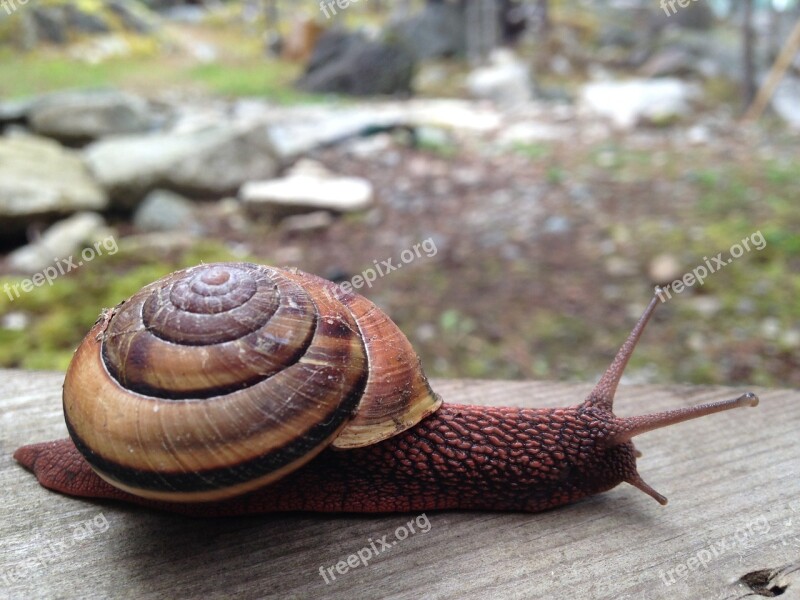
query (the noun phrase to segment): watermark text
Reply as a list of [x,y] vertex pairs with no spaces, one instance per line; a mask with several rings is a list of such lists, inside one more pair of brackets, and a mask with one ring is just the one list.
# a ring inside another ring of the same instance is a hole
[[359,566],[368,566],[369,562],[382,553],[389,550],[399,542],[417,533],[428,533],[431,529],[431,524],[426,514],[422,513],[415,518],[396,528],[393,539],[389,539],[390,533],[376,539],[368,538],[368,544],[356,552],[351,554],[329,567],[319,566],[319,573],[327,585],[336,579],[336,578]]
[[690,271],[686,272],[682,277],[662,287],[657,287],[655,291],[662,303],[672,298],[672,293],[679,294],[686,289],[695,285],[702,286],[708,276],[720,270],[742,256],[745,252],[749,252],[753,249],[759,251],[764,249],[767,243],[763,235],[759,230],[744,238],[738,243],[731,246],[728,258],[721,252],[710,258],[706,256],[703,257],[704,264],[698,265]]
[[57,540],[50,540],[42,544],[35,554],[16,563],[6,567],[0,572],[0,580],[7,586],[27,578],[44,568],[55,563],[63,557],[68,551],[92,538],[99,533],[105,533],[109,528],[109,522],[102,512],[91,518],[69,525],[71,530],[69,535]]
[[108,236],[102,240],[95,242],[93,246],[88,246],[82,250],[79,257],[71,256],[65,259],[54,258],[54,263],[28,278],[16,283],[5,283],[2,289],[12,302],[20,297],[22,293],[28,293],[45,284],[52,286],[54,281],[59,277],[69,272],[77,269],[98,256],[116,254],[118,250],[117,240],[112,236]]

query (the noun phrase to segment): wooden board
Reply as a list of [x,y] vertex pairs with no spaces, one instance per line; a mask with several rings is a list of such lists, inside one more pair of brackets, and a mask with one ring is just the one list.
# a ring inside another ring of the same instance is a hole
[[[20,444],[66,436],[60,409],[61,374],[0,371],[0,484],[2,499],[0,523],[0,597],[17,598],[476,598],[674,598],[735,599],[753,592],[738,580],[749,573],[767,570],[750,578],[776,590],[787,586],[782,598],[800,598],[800,391],[756,390],[762,401],[758,408],[727,412],[638,437],[640,471],[647,481],[671,500],[665,508],[628,485],[571,506],[539,514],[444,512],[374,516],[295,514],[216,520],[194,520],[111,503],[100,504],[67,498],[44,490],[10,456]],[[581,401],[592,385],[537,382],[434,381],[434,388],[450,402],[539,406],[572,404]],[[730,397],[746,390],[721,388],[626,386],[618,394],[616,413],[632,415]],[[380,551],[364,565],[357,557],[342,575],[334,565],[373,546]],[[402,538],[412,520],[415,532]]]

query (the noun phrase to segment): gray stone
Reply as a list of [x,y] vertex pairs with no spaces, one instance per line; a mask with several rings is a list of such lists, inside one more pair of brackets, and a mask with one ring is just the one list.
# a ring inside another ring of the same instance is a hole
[[158,22],[154,14],[139,2],[132,2],[129,0],[107,0],[108,7],[120,20],[126,29],[142,34],[150,34],[158,28]]
[[321,114],[307,114],[302,118],[288,119],[283,122],[274,124],[269,129],[270,138],[279,156],[285,160],[291,160],[316,148],[358,138],[377,132],[408,125],[408,120],[401,111],[395,110],[381,111],[373,109],[351,109],[343,108],[333,113],[325,111]]
[[71,30],[79,33],[96,34],[109,32],[111,29],[108,22],[100,15],[82,10],[74,4],[68,4],[66,7],[66,16]]
[[35,28],[35,33],[36,39],[56,44],[66,44],[68,35],[68,21],[65,7],[59,6],[35,6],[30,8]]
[[134,214],[133,223],[138,230],[145,232],[181,230],[196,230],[195,208],[192,202],[182,196],[166,190],[154,190],[148,194]]
[[552,215],[546,218],[542,226],[542,232],[550,234],[564,234],[569,233],[572,229],[572,223],[567,217],[560,215]]
[[[3,3],[4,10],[0,13],[0,19],[8,19],[11,32],[5,37],[21,49],[30,50],[42,43],[65,45],[90,36],[104,36],[115,30],[123,32],[132,31],[142,34],[150,34],[159,27],[159,17],[138,0],[115,0],[93,1],[61,0],[57,2],[39,2],[28,0],[9,0]],[[14,6],[17,10],[9,12]]]
[[113,90],[106,91],[73,91],[56,93],[45,96],[35,102],[28,112],[28,118],[31,129],[36,133],[68,142],[84,142],[110,135],[141,132],[150,128],[155,121],[146,101],[136,96]]
[[158,188],[168,189],[199,198],[217,198],[236,193],[243,182],[274,177],[278,171],[279,163],[266,126],[244,126],[227,125],[179,134],[159,134],[122,137],[98,141],[85,150],[85,160],[94,176],[108,191],[115,206],[128,209],[136,206],[149,191]]
[[[737,36],[726,35],[726,30],[720,29],[705,32],[676,28],[669,28],[659,37],[657,47],[649,65],[645,63],[642,67],[645,74],[666,74],[670,71],[679,75],[694,75],[702,78],[723,77],[739,83],[742,77],[742,66],[740,40]],[[764,68],[768,66],[757,56],[757,66]]]
[[249,182],[242,186],[239,197],[251,215],[280,218],[296,214],[302,214],[324,210],[336,213],[344,213],[365,210],[371,206],[373,199],[373,188],[370,182],[362,178],[338,176],[330,172],[317,162],[309,160],[301,160],[284,178]]
[[697,74],[697,57],[684,48],[678,47],[669,47],[660,51],[648,59],[640,69],[640,74],[646,78],[672,76],[682,77]]
[[714,22],[714,14],[709,2],[695,0],[682,6],[677,2],[667,3],[665,7],[654,9],[654,24],[658,27],[662,27],[670,25],[692,30],[705,31],[712,29]]
[[467,76],[466,85],[471,96],[478,99],[487,99],[504,108],[515,108],[531,100],[532,86],[527,65],[522,62],[509,49],[499,49],[492,52],[489,65],[475,69]]
[[390,34],[399,39],[405,47],[409,49],[417,61],[463,55],[466,47],[464,12],[457,5],[442,3],[428,3],[424,10],[390,27]]
[[30,323],[31,319],[29,314],[21,311],[13,311],[5,314],[0,319],[0,329],[3,329],[13,331],[23,331],[27,329]]
[[364,96],[401,93],[406,94],[410,93],[415,66],[414,56],[403,45],[393,42],[386,42],[369,40],[357,33],[343,33],[334,31],[323,34],[318,42],[305,73],[296,83],[297,87],[308,92],[321,93],[334,93]]
[[14,100],[8,101],[0,102],[0,129],[11,124],[20,124],[25,122],[29,110],[32,104],[32,100]]
[[722,301],[715,296],[709,295],[700,295],[691,297],[687,300],[692,309],[699,314],[708,319],[714,317],[722,308]]
[[660,124],[668,123],[687,115],[691,110],[691,102],[701,94],[695,85],[676,79],[664,78],[652,80],[631,79],[633,80],[599,82],[586,84],[581,90],[580,101],[581,108],[586,112],[606,117],[621,129],[630,129],[644,122]]
[[781,82],[776,89],[775,93],[772,100],[772,107],[781,119],[796,129],[800,129],[800,78],[791,76],[786,76]]
[[32,219],[41,218],[49,219],[82,210],[103,210],[108,206],[107,195],[92,179],[76,153],[62,147],[52,140],[31,136],[0,137],[0,232],[14,235],[20,233]]
[[[17,272],[30,274],[42,271],[49,266],[53,266],[56,262],[68,259],[86,245],[91,246],[100,238],[108,234],[103,217],[96,213],[83,211],[53,225],[37,240],[10,253],[6,260],[8,267]],[[77,267],[80,259],[76,258],[74,262]]]
[[331,212],[325,210],[304,214],[300,214],[289,216],[281,221],[281,229],[287,232],[294,233],[302,232],[307,233],[326,229],[332,225],[334,221],[334,217]]
[[659,254],[652,259],[648,267],[648,272],[650,279],[653,283],[665,285],[681,277],[683,273],[682,266],[678,259],[673,254]]

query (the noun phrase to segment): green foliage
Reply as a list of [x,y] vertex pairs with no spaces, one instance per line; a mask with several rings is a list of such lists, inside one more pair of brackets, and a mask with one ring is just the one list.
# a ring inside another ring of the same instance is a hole
[[293,104],[305,102],[322,101],[320,96],[306,93],[296,90],[291,83],[300,74],[297,66],[282,62],[265,60],[257,64],[252,63],[240,64],[208,63],[196,66],[188,70],[185,75],[188,80],[203,85],[208,91],[228,96],[241,97],[251,96],[262,97],[283,104]]
[[515,143],[512,147],[514,152],[522,156],[529,158],[534,161],[550,157],[553,153],[553,149],[551,144],[540,142],[529,142],[525,143]]
[[199,85],[209,92],[235,97],[246,96],[263,97],[284,104],[319,101],[321,97],[296,91],[291,84],[298,74],[298,67],[280,61],[256,60],[233,63],[223,62],[208,63],[187,68],[169,61],[155,61],[145,53],[122,58],[115,58],[96,64],[88,64],[63,56],[48,55],[43,53],[17,54],[7,49],[0,52],[0,96],[8,98],[24,97],[66,88],[139,87],[155,88],[179,85]]

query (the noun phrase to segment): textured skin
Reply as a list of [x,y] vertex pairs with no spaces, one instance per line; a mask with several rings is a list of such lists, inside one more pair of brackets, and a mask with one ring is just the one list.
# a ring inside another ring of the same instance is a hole
[[552,409],[522,409],[446,404],[414,427],[390,439],[368,447],[342,451],[328,449],[301,469],[262,489],[230,500],[197,504],[166,503],[138,498],[113,487],[95,475],[69,439],[22,447],[14,457],[35,474],[43,486],[75,496],[116,499],[194,516],[225,516],[284,511],[353,512],[382,512],[460,509],[538,511],[559,506],[614,487],[621,482],[637,478],[633,443],[608,442],[627,428],[627,422],[588,402],[576,407]]

